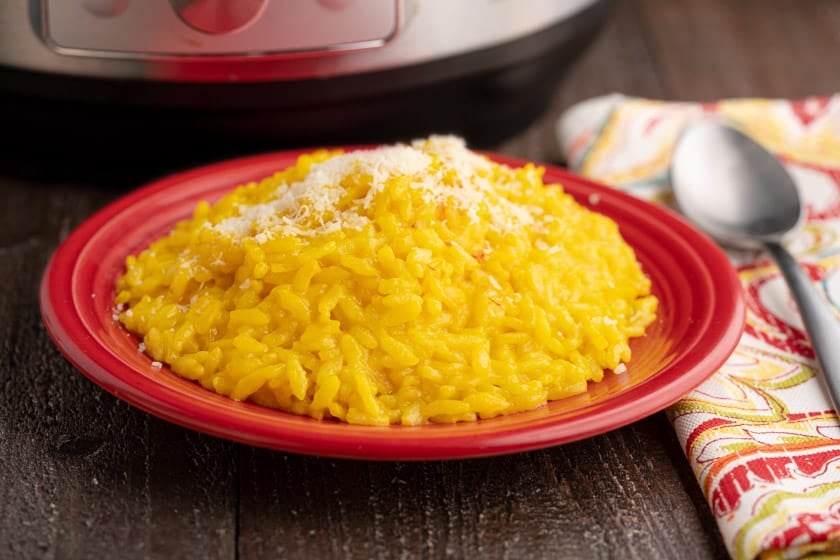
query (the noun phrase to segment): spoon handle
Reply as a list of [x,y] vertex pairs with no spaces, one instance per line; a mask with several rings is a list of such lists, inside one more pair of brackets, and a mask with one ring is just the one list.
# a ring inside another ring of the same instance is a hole
[[793,294],[798,306],[831,396],[835,411],[840,413],[838,406],[840,402],[840,325],[830,306],[815,288],[811,280],[788,251],[779,242],[766,242],[765,246],[778,264]]

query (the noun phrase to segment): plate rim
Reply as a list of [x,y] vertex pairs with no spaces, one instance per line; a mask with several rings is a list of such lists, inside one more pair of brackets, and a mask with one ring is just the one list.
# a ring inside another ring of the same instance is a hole
[[[560,420],[547,415],[518,424],[506,415],[507,429],[477,433],[468,428],[459,436],[435,437],[434,431],[448,431],[436,425],[371,427],[336,423],[325,430],[321,421],[236,401],[208,392],[225,401],[225,424],[211,410],[196,405],[188,412],[181,407],[186,399],[164,385],[155,385],[139,372],[132,383],[123,375],[108,370],[107,364],[117,360],[87,329],[75,309],[73,286],[80,257],[97,230],[132,208],[139,201],[193,181],[230,177],[230,190],[242,183],[245,170],[277,161],[277,169],[312,149],[293,149],[231,159],[168,175],[124,194],[91,215],[76,227],[54,252],[45,268],[40,287],[40,314],[50,336],[64,357],[86,377],[118,398],[150,414],[193,430],[233,441],[288,452],[338,458],[388,460],[433,460],[473,458],[528,451],[573,442],[623,427],[666,408],[714,374],[736,348],[744,327],[746,308],[740,280],[726,255],[711,239],[673,211],[583,177],[561,167],[490,152],[480,152],[505,165],[520,166],[530,163],[543,167],[553,183],[569,184],[614,199],[637,210],[652,212],[656,221],[678,228],[681,240],[690,235],[694,252],[702,252],[706,271],[717,270],[709,277],[715,285],[715,308],[724,307],[731,319],[720,328],[714,340],[700,336],[691,350],[702,355],[689,367],[675,374],[673,363],[626,391],[633,399],[609,410],[597,410],[597,401],[583,408],[581,413]],[[248,420],[255,413],[267,410],[295,428],[279,440],[277,431]],[[327,149],[363,149],[367,146],[347,146]],[[146,392],[147,385],[157,387],[156,396]],[[410,438],[394,437],[398,431],[412,434]],[[123,362],[116,367],[137,371]],[[459,424],[474,427],[482,422]]]

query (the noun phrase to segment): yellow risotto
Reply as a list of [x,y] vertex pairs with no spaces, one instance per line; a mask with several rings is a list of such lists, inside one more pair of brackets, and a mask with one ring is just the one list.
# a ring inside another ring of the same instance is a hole
[[316,418],[375,425],[471,421],[525,410],[586,391],[588,382],[599,382],[607,370],[621,372],[631,357],[628,339],[642,335],[655,316],[657,304],[648,279],[613,221],[578,204],[557,185],[544,185],[540,167],[509,168],[468,150],[458,137],[435,136],[412,143],[346,153],[319,151],[300,157],[295,165],[257,182],[241,186],[214,204],[200,203],[191,217],[137,256],[127,257],[125,274],[118,280],[116,301],[124,327],[142,337],[141,349],[174,372],[222,395]]

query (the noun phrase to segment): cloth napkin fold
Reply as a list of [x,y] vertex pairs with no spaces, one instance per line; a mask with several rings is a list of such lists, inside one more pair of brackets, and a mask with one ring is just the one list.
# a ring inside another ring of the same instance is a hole
[[[729,252],[741,280],[747,304],[747,323],[737,349],[718,372],[668,410],[669,417],[716,519],[729,552],[734,559],[795,558],[840,554],[840,423],[818,380],[814,353],[780,272],[765,252]],[[557,134],[570,167],[581,174],[652,201],[671,205],[668,167],[678,134],[689,124],[701,119],[721,119],[741,129],[777,154],[792,173],[806,205],[806,224],[786,242],[826,298],[826,303],[840,312],[840,96],[794,100],[744,99],[702,103],[682,103],[645,100],[616,94],[588,100],[570,108],[558,121]]]

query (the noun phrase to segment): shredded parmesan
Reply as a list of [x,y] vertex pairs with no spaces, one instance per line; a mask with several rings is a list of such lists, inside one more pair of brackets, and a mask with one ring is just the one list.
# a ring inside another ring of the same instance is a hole
[[[462,139],[452,136],[433,136],[426,140],[416,141],[410,145],[399,145],[349,152],[312,165],[304,180],[279,186],[274,197],[263,203],[240,208],[239,214],[207,226],[224,235],[240,240],[250,237],[262,245],[276,235],[319,236],[342,230],[359,230],[371,221],[366,215],[388,180],[406,178],[411,188],[418,189],[429,204],[451,206],[463,212],[474,222],[479,221],[479,207],[487,207],[493,229],[503,232],[535,224],[535,209],[523,204],[518,204],[494,193],[491,179],[492,163],[486,158],[469,150]],[[370,185],[365,195],[340,205],[347,191],[346,180],[354,176],[369,176]]]

